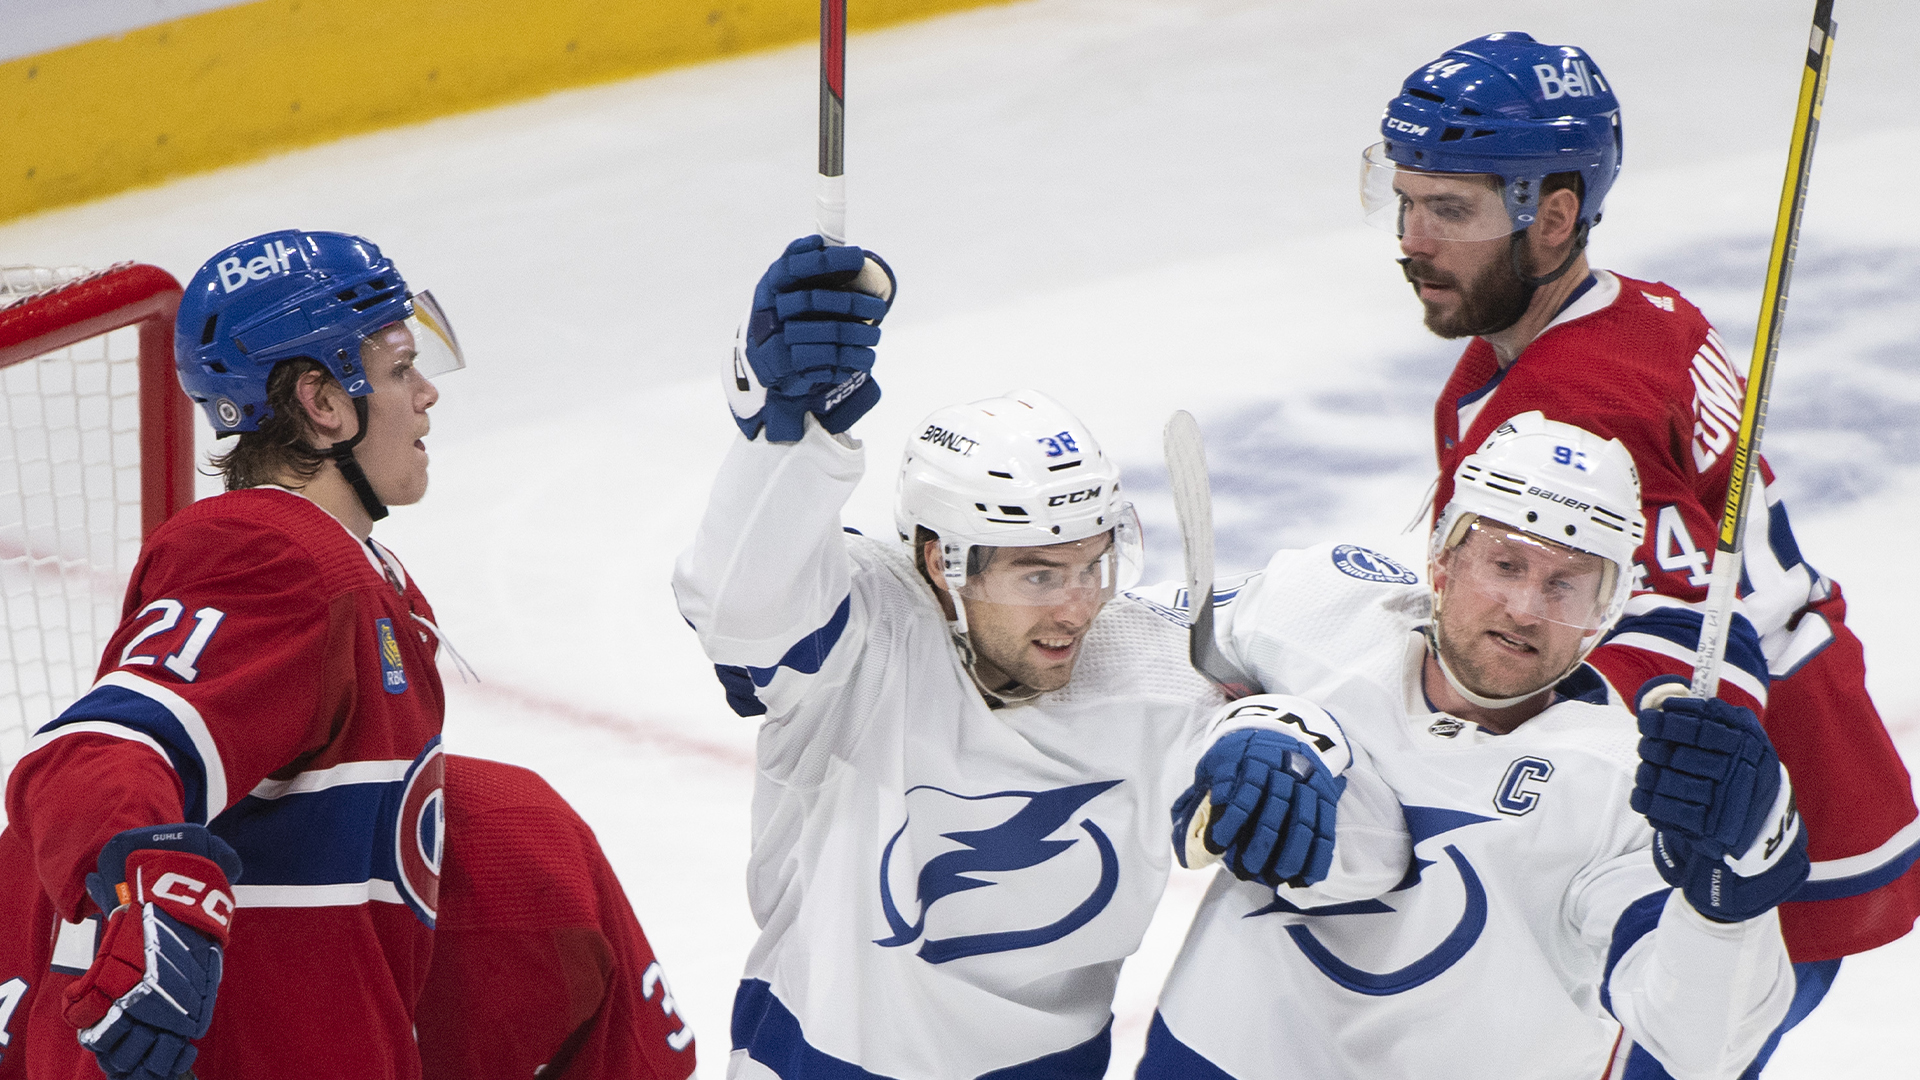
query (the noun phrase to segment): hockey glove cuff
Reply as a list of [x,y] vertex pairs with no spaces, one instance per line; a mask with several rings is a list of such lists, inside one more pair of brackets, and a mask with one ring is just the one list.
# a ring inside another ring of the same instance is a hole
[[79,1038],[110,1078],[172,1079],[189,1068],[198,1051],[189,1042],[204,1035],[211,1021],[234,904],[229,878],[239,874],[240,861],[229,845],[200,826],[181,824],[126,831],[116,836],[102,849],[98,873],[88,875],[88,892],[107,915],[92,966],[65,991],[65,1018],[80,1029]]
[[1216,856],[1239,878],[1269,885],[1307,886],[1323,880],[1332,866],[1337,803],[1346,786],[1343,773],[1352,756],[1337,721],[1303,699],[1262,694],[1231,703],[1216,721],[1215,730],[1226,729],[1196,765],[1194,782],[1173,806],[1174,845],[1183,865],[1200,865]]

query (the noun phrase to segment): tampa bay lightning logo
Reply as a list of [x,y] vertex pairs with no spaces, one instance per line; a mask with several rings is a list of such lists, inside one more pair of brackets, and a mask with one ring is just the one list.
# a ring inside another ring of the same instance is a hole
[[[1341,958],[1305,924],[1287,925],[1286,931],[1310,963],[1336,984],[1355,992],[1372,996],[1386,996],[1407,992],[1433,980],[1464,958],[1477,942],[1485,928],[1488,912],[1487,893],[1474,867],[1455,845],[1447,844],[1443,850],[1460,879],[1464,899],[1460,916],[1439,944],[1410,963],[1387,972],[1369,971]],[[1432,807],[1402,806],[1413,845],[1448,831],[1497,819],[1461,811]],[[1279,897],[1266,907],[1249,914],[1248,918],[1281,911],[1318,917],[1391,913],[1398,909],[1379,899],[1302,909]],[[1406,877],[1388,895],[1418,887],[1425,870],[1437,864],[1416,854]]]
[[1331,555],[1335,567],[1349,576],[1367,581],[1379,583],[1415,584],[1420,580],[1415,573],[1384,555],[1366,548],[1342,543],[1332,550]]
[[[1090,800],[1121,782],[1117,780],[1087,783],[1046,791],[1003,791],[974,797],[927,785],[913,787],[906,793],[929,792],[980,805],[995,800],[1017,800],[1017,809],[1001,823],[982,829],[949,831],[935,834],[962,846],[932,857],[920,869],[916,879],[919,917],[909,924],[895,899],[889,872],[894,853],[911,820],[903,822],[886,844],[880,865],[879,882],[882,906],[891,934],[874,942],[882,947],[899,947],[923,939],[929,910],[945,898],[973,890],[997,886],[998,882],[968,875],[1029,870],[1056,858],[1079,843],[1081,839],[1047,839]],[[1113,900],[1120,876],[1116,850],[1105,832],[1088,816],[1077,823],[1098,854],[1098,873],[1082,899],[1060,917],[1039,926],[925,938],[916,955],[930,963],[939,964],[971,956],[1037,947],[1060,940],[1093,920]]]

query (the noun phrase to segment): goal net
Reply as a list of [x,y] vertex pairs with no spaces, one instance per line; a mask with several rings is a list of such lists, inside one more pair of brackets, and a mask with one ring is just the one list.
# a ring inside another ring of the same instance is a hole
[[21,756],[32,733],[87,691],[119,616],[123,593],[144,535],[193,498],[192,407],[176,383],[171,356],[174,313],[182,291],[173,276],[155,266],[120,264],[103,271],[0,266],[0,544],[0,613],[6,624],[0,639],[0,776]]

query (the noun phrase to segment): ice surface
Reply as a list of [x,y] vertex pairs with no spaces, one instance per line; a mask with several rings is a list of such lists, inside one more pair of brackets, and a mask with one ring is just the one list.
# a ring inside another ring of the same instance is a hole
[[[852,236],[887,255],[902,280],[877,371],[887,397],[859,428],[874,456],[847,523],[886,531],[894,458],[912,423],[936,406],[1033,384],[1071,403],[1131,471],[1160,576],[1178,573],[1178,549],[1158,456],[1160,425],[1173,407],[1195,411],[1211,441],[1223,570],[1253,567],[1274,544],[1397,530],[1416,512],[1430,478],[1429,408],[1458,348],[1424,333],[1386,237],[1356,223],[1355,165],[1400,77],[1450,44],[1502,28],[1585,45],[1615,84],[1626,110],[1626,168],[1593,241],[1596,264],[1671,282],[1704,305],[1736,352],[1750,342],[1811,5],[1778,0],[1547,6],[1517,2],[1317,4],[1216,0],[1039,0],[856,37],[849,47],[848,159]],[[701,1037],[706,1076],[723,1073],[729,1000],[754,930],[743,899],[753,728],[730,713],[670,595],[668,576],[732,430],[718,390],[722,361],[755,277],[786,240],[810,229],[815,57],[796,47],[377,134],[0,226],[0,263],[158,262],[182,277],[234,239],[283,226],[342,229],[371,235],[450,310],[471,366],[440,381],[432,495],[379,526],[434,600],[442,626],[487,682],[453,689],[448,745],[536,767],[595,825]],[[1920,644],[1904,541],[1920,529],[1920,228],[1904,196],[1920,162],[1920,122],[1902,112],[1920,9],[1846,4],[1767,441],[1810,561],[1846,584],[1885,718],[1911,755],[1920,748],[1920,685],[1904,664]],[[1911,939],[1846,963],[1829,1003],[1783,1045],[1768,1076],[1903,1075],[1920,1055],[1920,946]],[[1157,984],[1199,891],[1184,875],[1123,985],[1115,1075],[1130,1071]]]

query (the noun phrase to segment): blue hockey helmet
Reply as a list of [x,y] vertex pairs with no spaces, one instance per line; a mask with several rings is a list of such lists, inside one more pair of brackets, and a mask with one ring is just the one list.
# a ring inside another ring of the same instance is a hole
[[221,436],[256,430],[270,415],[266,389],[272,369],[281,361],[302,357],[320,361],[354,399],[373,392],[361,366],[361,348],[378,330],[402,322],[414,333],[416,368],[429,377],[464,365],[456,338],[430,293],[411,293],[396,267],[367,239],[342,233],[287,230],[257,236],[226,248],[209,259],[186,285],[176,321],[175,362],[182,388],[206,411],[215,432]]
[[1490,239],[1531,225],[1546,176],[1576,171],[1583,181],[1578,223],[1582,234],[1600,219],[1605,198],[1619,170],[1623,147],[1619,103],[1597,65],[1579,47],[1542,45],[1524,32],[1495,33],[1461,44],[1409,75],[1386,109],[1380,130],[1384,139],[1363,154],[1362,199],[1368,221],[1399,233],[1403,226],[1393,175],[1400,170],[1497,176],[1507,218],[1477,227],[1480,233],[1498,229],[1491,235],[1457,235],[1456,239]]

